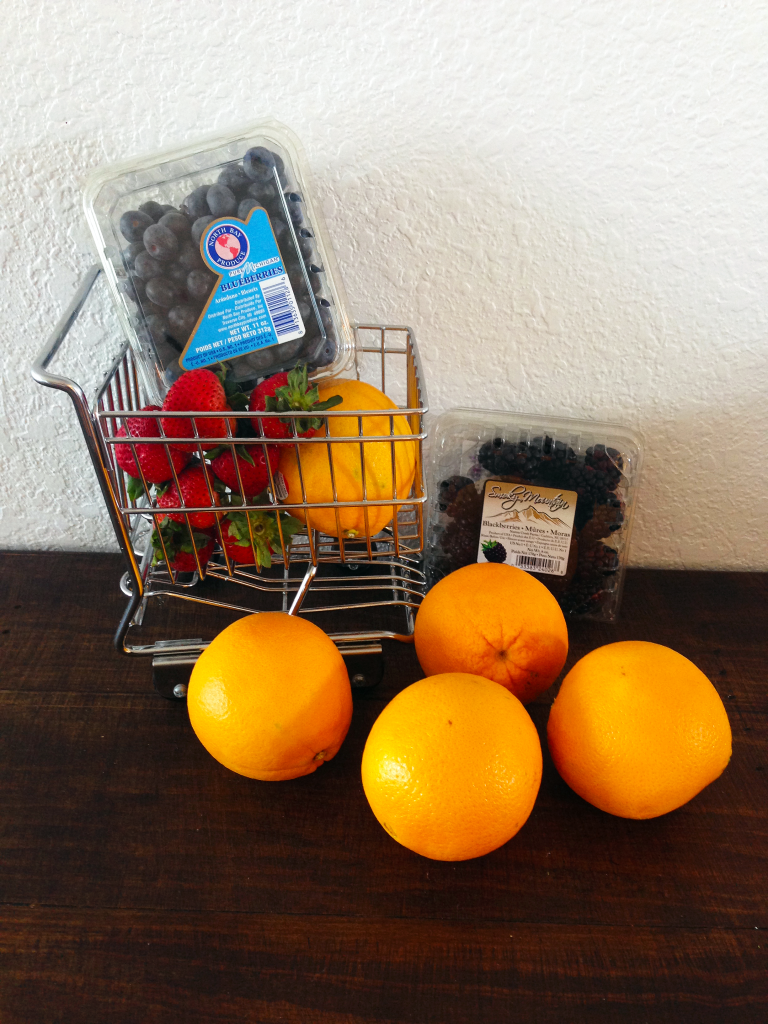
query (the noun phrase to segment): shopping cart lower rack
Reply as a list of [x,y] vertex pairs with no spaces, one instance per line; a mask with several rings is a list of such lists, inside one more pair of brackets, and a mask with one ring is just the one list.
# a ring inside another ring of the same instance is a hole
[[[255,544],[254,525],[267,512],[280,535],[274,540],[271,567],[233,563],[223,542],[220,499],[208,480],[209,502],[193,507],[184,503],[160,509],[142,472],[143,496],[133,498],[115,458],[115,444],[134,445],[138,442],[117,433],[126,420],[149,403],[132,350],[125,344],[90,402],[80,384],[47,370],[98,281],[100,267],[92,267],[31,371],[37,383],[66,392],[72,399],[100,485],[114,532],[128,567],[120,584],[129,601],[114,638],[118,649],[131,656],[152,657],[156,688],[166,696],[183,697],[192,665],[210,640],[156,637],[169,628],[181,632],[191,617],[199,629],[216,633],[232,615],[271,610],[312,616],[321,625],[324,613],[345,612],[347,631],[329,634],[347,660],[354,683],[370,686],[382,668],[368,656],[381,653],[382,639],[411,640],[415,613],[426,589],[421,564],[426,493],[423,462],[425,390],[415,338],[407,326],[357,325],[355,378],[376,385],[396,403],[397,409],[327,411],[318,417],[323,425],[311,438],[298,437],[295,414],[290,438],[237,438],[235,420],[254,414],[236,411],[227,417],[227,438],[205,438],[205,422],[220,414],[195,414],[191,444],[201,464],[212,443],[229,448],[237,470],[235,452],[245,445],[275,444],[294,448],[301,491],[287,502],[283,480],[264,452],[270,485],[257,504],[247,498],[236,511],[245,512],[252,549]],[[194,564],[187,573],[175,569],[157,524],[170,512],[189,530]],[[333,494],[310,501],[302,467],[310,445],[325,449]],[[191,516],[211,512],[219,548],[206,563],[192,533]],[[339,497],[341,466],[358,457],[364,496],[346,502]],[[369,495],[376,481],[367,478],[370,452],[376,452],[379,466],[388,453],[392,487],[376,498]],[[282,527],[286,513],[293,513],[307,524],[301,532],[287,538]],[[139,438],[141,444],[169,445],[157,411],[138,414],[158,421],[158,438]],[[312,527],[313,516],[333,532],[324,533]],[[272,417],[286,418],[284,413],[262,413],[260,426]],[[344,528],[350,516],[362,527],[354,531]],[[390,517],[384,529],[373,529]]]

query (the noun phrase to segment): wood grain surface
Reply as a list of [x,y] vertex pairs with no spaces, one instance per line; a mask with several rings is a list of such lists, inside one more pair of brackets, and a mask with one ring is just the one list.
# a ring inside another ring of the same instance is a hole
[[[107,555],[3,553],[0,561],[0,1024],[281,1022],[319,1024],[574,1022],[764,1024],[768,1018],[767,896],[768,720],[768,576],[760,574],[630,571],[620,623],[572,623],[569,665],[599,644],[632,638],[667,644],[694,660],[713,681],[725,701],[734,734],[734,759],[722,777],[685,807],[659,819],[637,822],[611,817],[583,802],[563,784],[546,755],[541,792],[529,822],[513,840],[485,858],[456,864],[427,861],[388,838],[368,809],[358,774],[362,748],[375,717],[393,695],[421,675],[412,646],[386,644],[385,677],[376,688],[356,694],[352,729],[338,756],[311,777],[283,783],[258,783],[233,774],[211,759],[191,732],[183,702],[167,702],[152,692],[150,664],[115,654],[110,642],[125,601],[118,588],[120,559]],[[168,609],[167,635],[210,636],[230,620],[188,605]],[[542,739],[556,686],[528,707]]]

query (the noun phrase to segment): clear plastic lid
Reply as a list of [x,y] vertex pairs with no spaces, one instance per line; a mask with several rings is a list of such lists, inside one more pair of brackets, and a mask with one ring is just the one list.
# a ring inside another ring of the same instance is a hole
[[630,430],[615,424],[510,412],[458,409],[439,415],[432,430],[429,478],[430,501],[425,552],[426,572],[430,586],[449,573],[471,562],[491,561],[514,565],[536,576],[556,597],[566,615],[613,622],[618,614],[627,561],[629,540],[641,465],[641,441]]
[[182,370],[227,361],[233,381],[252,381],[305,361],[316,379],[344,374],[354,360],[354,340],[343,287],[319,209],[313,204],[301,144],[288,128],[269,120],[227,135],[208,138],[192,145],[101,169],[87,183],[84,209],[126,333],[138,357],[148,390],[158,402]]

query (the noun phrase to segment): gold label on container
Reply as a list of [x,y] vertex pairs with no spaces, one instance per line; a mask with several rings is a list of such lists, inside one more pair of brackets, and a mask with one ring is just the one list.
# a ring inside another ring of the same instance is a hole
[[532,484],[487,480],[485,484],[481,529],[477,561],[512,565],[533,572],[562,576],[566,574],[577,499],[576,492],[536,486]]

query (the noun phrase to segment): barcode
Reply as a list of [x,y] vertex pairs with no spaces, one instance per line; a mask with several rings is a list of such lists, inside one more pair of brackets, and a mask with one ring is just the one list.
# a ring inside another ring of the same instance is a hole
[[559,571],[561,567],[561,560],[538,557],[526,555],[517,555],[516,566],[526,569],[541,570],[548,571],[555,570]]
[[291,340],[302,335],[304,331],[290,286],[286,278],[282,278],[271,282],[263,282],[261,286],[262,294],[274,327],[275,333],[279,338],[287,334],[292,336]]

